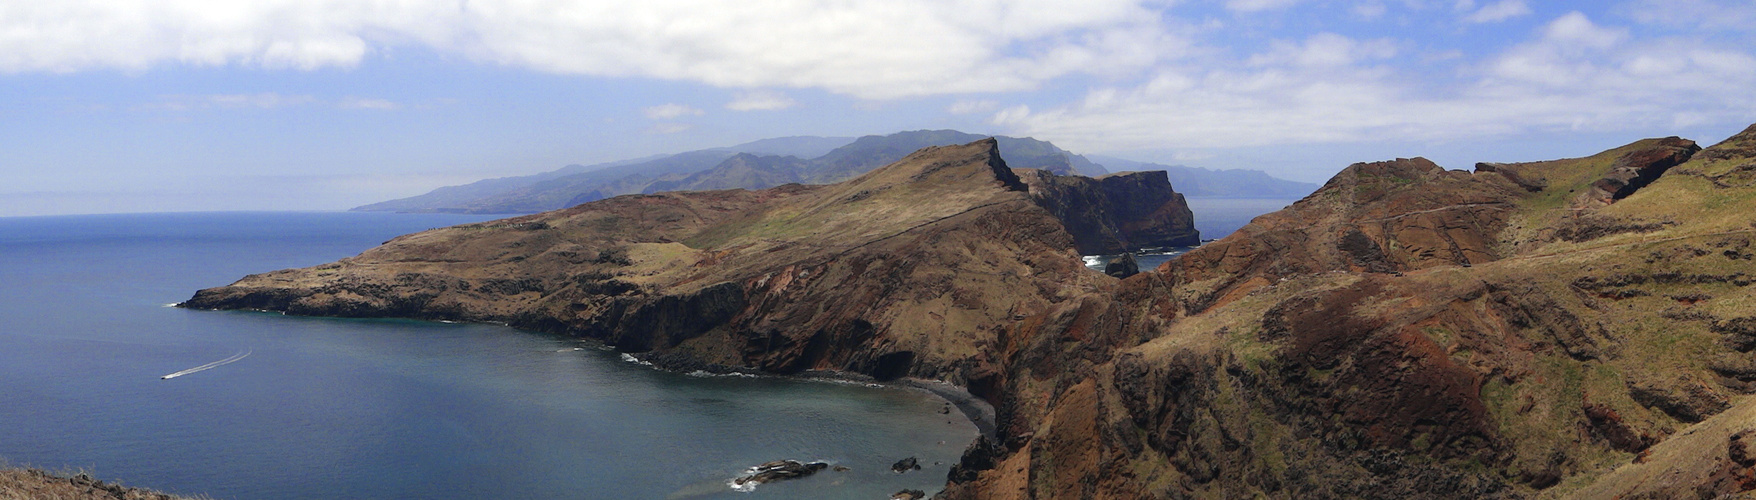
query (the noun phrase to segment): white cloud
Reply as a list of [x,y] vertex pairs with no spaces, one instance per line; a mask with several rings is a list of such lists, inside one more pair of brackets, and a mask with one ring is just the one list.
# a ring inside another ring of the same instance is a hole
[[305,69],[355,66],[374,54],[404,46],[417,46],[485,62],[556,73],[618,77],[633,76],[697,82],[728,88],[818,88],[864,98],[891,98],[952,93],[1030,90],[1045,80],[1071,74],[1142,70],[1183,46],[1161,26],[1161,14],[1145,0],[893,0],[889,1],[787,0],[724,3],[693,0],[650,0],[638,2],[540,0],[57,0],[0,2],[0,73],[75,71],[118,68],[137,71],[167,64]]
[[266,93],[246,94],[171,95],[159,96],[158,101],[132,106],[137,110],[183,111],[195,109],[237,108],[274,109],[303,105],[318,102],[315,97],[308,95],[287,95],[271,92]]
[[1622,5],[1619,10],[1641,23],[1675,27],[1738,32],[1749,35],[1751,25],[1756,25],[1756,4],[1745,0],[1635,0]]
[[1381,18],[1387,13],[1388,9],[1384,3],[1374,1],[1356,3],[1351,10],[1354,15],[1362,19],[1369,20],[1373,20]]
[[1621,28],[1607,28],[1599,26],[1582,13],[1575,11],[1564,15],[1546,26],[1544,30],[1545,41],[1573,48],[1607,48],[1628,37],[1628,30]]
[[783,93],[772,91],[750,91],[738,93],[735,99],[726,105],[727,109],[738,111],[779,110],[789,108],[798,103]]
[[1279,41],[1272,43],[1270,52],[1250,57],[1249,62],[1253,66],[1276,65],[1291,65],[1309,67],[1326,67],[1347,66],[1363,60],[1388,59],[1395,56],[1397,51],[1394,41],[1387,39],[1359,41],[1333,33],[1320,33],[1309,38],[1302,44]]
[[1523,0],[1503,0],[1487,5],[1464,17],[1464,21],[1472,23],[1490,23],[1499,22],[1518,17],[1529,15],[1533,13]]
[[1240,12],[1255,12],[1288,8],[1299,3],[1300,0],[1226,0],[1224,4],[1227,9]]
[[347,98],[337,103],[337,106],[346,109],[354,109],[383,110],[388,111],[400,109],[402,106],[395,102],[383,99],[369,98]]
[[1599,25],[1575,12],[1554,20],[1517,45],[1479,59],[1450,62],[1462,76],[1439,75],[1378,64],[1395,46],[1323,33],[1298,44],[1278,43],[1267,52],[1233,64],[1218,62],[1198,67],[1166,68],[1142,84],[1092,89],[1078,102],[1037,110],[1021,107],[997,112],[990,121],[1011,133],[1051,140],[1063,147],[1083,151],[1165,150],[1376,141],[1419,141],[1519,135],[1542,131],[1609,131],[1708,123],[1748,123],[1756,114],[1756,58],[1747,47],[1715,45],[1696,39],[1635,39],[1624,29]]
[[685,105],[673,103],[668,103],[660,105],[644,108],[643,112],[648,118],[656,120],[665,120],[672,119],[688,115],[698,116],[704,114],[704,110]]
[[947,108],[947,112],[959,115],[990,112],[998,108],[1000,104],[996,101],[990,100],[959,100]]

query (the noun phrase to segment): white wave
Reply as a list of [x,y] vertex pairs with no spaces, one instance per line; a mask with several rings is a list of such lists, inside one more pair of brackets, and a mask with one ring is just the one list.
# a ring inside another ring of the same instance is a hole
[[702,370],[696,370],[685,374],[686,376],[707,378],[705,377],[728,377],[751,378],[759,378],[759,375],[749,374],[740,372],[720,373],[715,373]]
[[182,303],[179,302],[175,303],[167,303],[162,305],[162,307],[170,308],[174,308],[181,304]]
[[626,353],[622,353],[620,358],[624,361],[644,366],[653,366],[652,362],[641,360],[630,354]]
[[756,481],[750,481],[743,484],[742,485],[738,484],[736,480],[728,480],[726,484],[733,490],[738,492],[749,493],[754,492],[756,487],[760,483]]
[[253,350],[245,350],[224,359],[162,376],[161,379],[165,380],[214,368],[220,366],[238,361],[253,353]]

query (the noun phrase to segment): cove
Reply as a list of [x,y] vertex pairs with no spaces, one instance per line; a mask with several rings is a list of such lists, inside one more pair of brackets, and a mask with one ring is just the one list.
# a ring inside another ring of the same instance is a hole
[[[655,371],[588,343],[492,325],[290,317],[267,313],[195,311],[164,307],[201,288],[225,284],[246,274],[322,263],[354,254],[399,234],[490,218],[481,216],[338,213],[216,213],[0,218],[0,424],[0,455],[16,465],[87,469],[95,476],[175,493],[223,498],[548,498],[883,498],[903,488],[938,491],[949,467],[978,431],[957,412],[942,415],[943,401],[917,390],[767,377],[698,377]],[[750,466],[777,459],[818,460],[852,468],[735,493],[724,483]],[[888,465],[912,455],[924,470],[894,475]],[[236,357],[240,359],[168,379],[161,377]]]

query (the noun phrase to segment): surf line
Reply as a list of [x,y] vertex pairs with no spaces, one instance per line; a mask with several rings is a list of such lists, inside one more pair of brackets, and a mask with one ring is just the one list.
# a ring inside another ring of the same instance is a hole
[[202,371],[238,361],[253,353],[253,350],[245,350],[224,359],[210,363],[187,369],[162,376],[160,380],[166,380],[184,375]]

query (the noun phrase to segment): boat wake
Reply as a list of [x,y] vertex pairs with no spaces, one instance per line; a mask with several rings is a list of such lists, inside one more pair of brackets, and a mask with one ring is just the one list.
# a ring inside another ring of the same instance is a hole
[[253,353],[253,350],[245,350],[224,359],[184,370],[165,375],[160,378],[166,380],[177,377],[210,369],[220,366],[238,361]]

